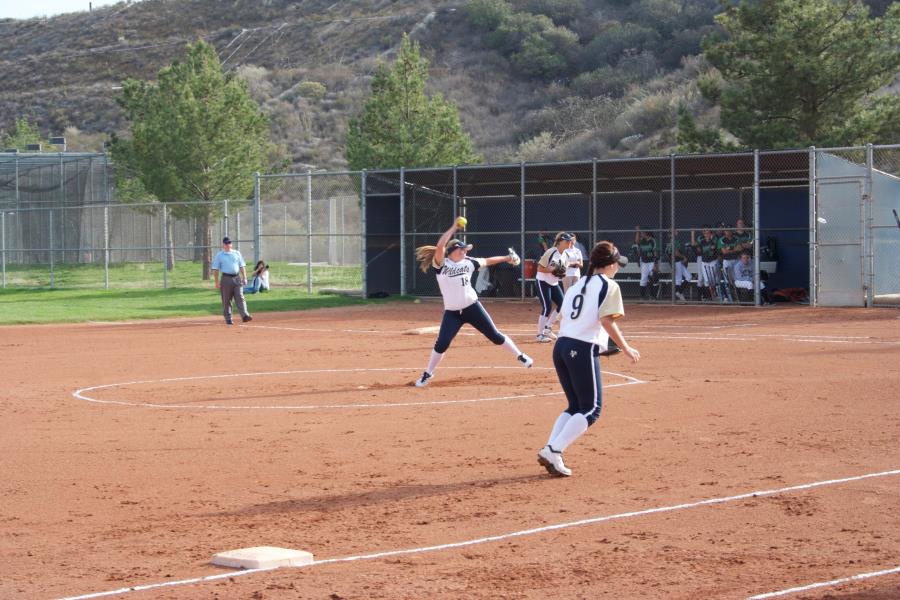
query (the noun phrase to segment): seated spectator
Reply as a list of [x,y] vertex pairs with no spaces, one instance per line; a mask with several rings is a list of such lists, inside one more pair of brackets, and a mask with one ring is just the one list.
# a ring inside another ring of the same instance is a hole
[[691,244],[697,257],[698,283],[698,290],[701,300],[713,300],[714,290],[718,283],[718,261],[719,257],[718,244],[711,228],[704,224],[701,237],[697,239],[695,230],[691,230]]
[[736,220],[734,236],[737,240],[737,249],[740,251],[745,251],[749,252],[752,259],[753,247],[753,233],[746,228],[746,223],[744,219],[740,218]]
[[724,230],[723,234],[717,241],[717,248],[722,258],[723,268],[730,271],[739,260],[742,250],[740,243],[731,228]]
[[256,265],[255,269],[251,275],[251,279],[247,286],[244,287],[244,294],[250,294],[266,291],[270,290],[269,281],[269,267],[264,261],[260,260]]
[[[740,301],[750,301],[752,298],[753,282],[753,265],[750,261],[750,253],[746,251],[741,253],[740,260],[733,266],[733,283],[739,295]],[[759,282],[760,295],[763,303],[770,304],[771,302],[765,282],[761,276]]]

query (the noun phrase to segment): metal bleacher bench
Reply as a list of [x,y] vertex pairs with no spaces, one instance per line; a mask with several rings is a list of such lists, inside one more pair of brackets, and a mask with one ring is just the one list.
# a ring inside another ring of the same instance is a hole
[[[626,266],[621,268],[615,280],[624,284],[635,284],[640,282],[640,265],[636,262],[631,262]],[[658,293],[662,293],[662,285],[672,285],[672,265],[667,262],[660,261],[658,265],[660,276],[658,283],[661,284],[657,290]],[[698,265],[696,260],[689,262],[687,266],[689,272],[692,278],[690,283],[693,284],[684,292],[693,299],[693,292],[698,281]],[[777,268],[777,261],[760,261],[759,265],[761,271],[765,271],[771,274],[776,272]]]
[[[629,284],[639,283],[640,279],[640,266],[638,262],[630,262],[625,267],[621,268],[616,278],[617,282]],[[672,284],[672,265],[667,262],[660,261],[658,266],[661,276],[659,280],[660,284]],[[777,261],[760,261],[759,265],[761,271],[765,271],[771,274],[777,272]],[[698,280],[698,269],[697,260],[688,262],[688,270],[692,277],[691,284],[696,284]],[[536,280],[532,278],[525,279],[526,287],[526,296],[534,295],[532,290]]]

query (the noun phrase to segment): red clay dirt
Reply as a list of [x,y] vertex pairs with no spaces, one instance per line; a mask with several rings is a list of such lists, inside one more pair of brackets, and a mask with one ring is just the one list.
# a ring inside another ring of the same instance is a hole
[[[427,361],[435,334],[403,335],[403,331],[439,324],[441,306],[429,302],[258,315],[251,324],[226,327],[219,318],[0,328],[3,372],[0,499],[0,598],[58,598],[170,582],[174,585],[124,593],[122,598],[741,598],[900,566],[900,471],[900,436],[900,312],[890,309],[736,308],[712,306],[628,306],[623,331],[644,357],[636,366],[621,355],[603,361],[604,385],[644,382],[605,389],[601,418],[565,455],[574,477],[552,479],[535,460],[564,404],[551,362],[551,345],[533,343],[537,314],[534,303],[488,303],[494,321],[536,359],[529,371],[467,326],[451,347],[429,388],[410,386]],[[209,563],[215,552],[262,545],[308,550],[320,561],[410,549],[414,552],[235,576]],[[900,598],[900,573],[788,595],[792,598]],[[791,491],[791,486],[873,474],[870,478]],[[490,537],[498,539],[451,548],[426,548]],[[504,536],[560,524],[571,527]],[[222,578],[188,583],[183,580],[223,574]],[[732,498],[771,489],[779,493]],[[616,517],[578,525],[581,519]]]

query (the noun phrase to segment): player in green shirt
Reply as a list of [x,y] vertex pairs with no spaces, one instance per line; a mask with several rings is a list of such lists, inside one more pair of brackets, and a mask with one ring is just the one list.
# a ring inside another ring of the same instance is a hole
[[647,287],[659,256],[657,243],[651,231],[642,230],[637,225],[635,235],[635,244],[637,247],[641,272],[640,281],[640,294],[642,299],[647,299]]

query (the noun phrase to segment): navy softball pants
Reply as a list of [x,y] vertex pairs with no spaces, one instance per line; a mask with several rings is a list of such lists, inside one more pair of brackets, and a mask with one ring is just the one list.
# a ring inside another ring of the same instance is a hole
[[557,312],[561,311],[561,307],[563,302],[563,293],[560,285],[551,285],[541,280],[537,280],[538,292],[540,300],[542,304],[542,315],[546,317],[550,315],[552,311],[552,306],[555,305]]
[[574,415],[579,413],[585,416],[589,426],[597,420],[601,412],[602,400],[601,374],[598,355],[599,349],[597,345],[567,337],[560,337],[553,348],[553,362],[562,387],[568,401],[567,413]]
[[438,337],[434,346],[435,352],[442,354],[448,349],[451,343],[463,325],[467,323],[471,325],[496,345],[502,345],[507,338],[496,328],[491,318],[480,302],[476,302],[462,310],[445,310],[443,316]]

